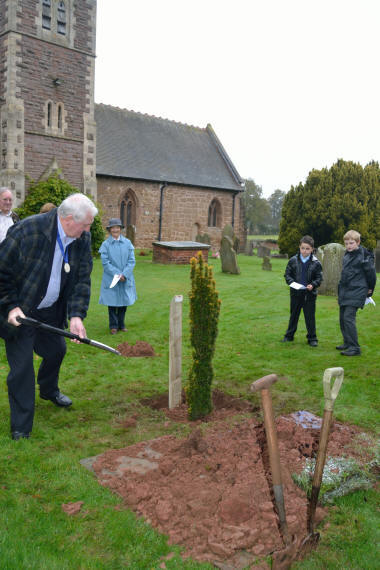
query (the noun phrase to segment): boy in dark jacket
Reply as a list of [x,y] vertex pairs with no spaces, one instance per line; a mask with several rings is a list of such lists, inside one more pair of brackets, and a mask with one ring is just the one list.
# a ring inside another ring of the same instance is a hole
[[318,259],[313,255],[314,241],[311,236],[306,235],[302,237],[300,241],[299,252],[288,261],[284,277],[287,283],[290,287],[290,316],[288,328],[282,341],[285,342],[293,341],[302,308],[303,310],[307,332],[308,345],[315,348],[318,344],[316,333],[315,314],[316,307],[317,289],[320,285],[322,281],[322,266]]
[[344,240],[346,251],[343,258],[343,263],[340,281],[338,285],[338,301],[340,309],[340,326],[343,338],[343,344],[336,347],[345,356],[357,356],[361,354],[356,327],[356,315],[358,308],[363,308],[367,297],[371,296],[374,290],[376,282],[376,273],[374,265],[373,255],[365,248],[360,245],[360,234],[354,230],[349,230],[344,236]]

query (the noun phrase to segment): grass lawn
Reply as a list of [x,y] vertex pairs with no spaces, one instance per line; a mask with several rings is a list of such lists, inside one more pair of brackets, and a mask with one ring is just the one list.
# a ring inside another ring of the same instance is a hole
[[262,235],[262,234],[260,235],[248,235],[247,238],[249,240],[260,240],[262,241],[274,239],[272,240],[278,240],[278,234]]
[[[139,400],[167,391],[168,371],[169,308],[173,295],[183,294],[183,377],[185,381],[190,362],[188,319],[189,266],[167,266],[151,264],[151,256],[137,256],[135,275],[139,299],[127,312],[127,334],[111,337],[108,331],[107,309],[97,303],[102,269],[100,261],[96,259],[93,274],[93,294],[86,326],[89,337],[113,346],[125,340],[133,345],[138,339],[150,343],[158,356],[154,358],[121,358],[91,347],[69,343],[61,373],[60,388],[75,401],[70,410],[61,409],[37,398],[34,429],[31,439],[14,442],[9,437],[9,412],[6,386],[7,364],[3,342],[0,351],[1,386],[0,395],[0,451],[0,570],[27,569],[158,569],[166,555],[174,551],[174,557],[165,561],[167,569],[212,568],[208,565],[181,559],[180,548],[167,545],[167,540],[129,510],[115,508],[122,500],[97,483],[93,475],[79,464],[79,460],[113,448],[119,448],[169,433],[162,412],[143,407]],[[222,302],[214,365],[215,376],[214,387],[259,402],[259,395],[248,393],[251,382],[266,374],[275,373],[281,378],[272,391],[276,415],[305,409],[320,415],[323,411],[322,375],[327,367],[344,366],[345,378],[334,408],[335,417],[341,421],[355,423],[374,436],[379,422],[378,380],[380,375],[379,308],[370,306],[358,312],[358,329],[363,353],[360,358],[343,358],[335,348],[340,341],[337,300],[331,297],[319,297],[317,303],[318,348],[310,348],[306,343],[304,323],[301,319],[294,343],[280,344],[289,319],[289,292],[283,277],[286,260],[272,259],[272,272],[261,271],[261,259],[239,255],[238,260],[242,275],[221,274],[220,260],[212,260],[217,288]],[[338,499],[324,529],[320,547],[307,559],[293,566],[298,569],[366,569],[379,568],[375,545],[379,543],[378,495],[372,490]],[[61,508],[62,503],[84,501],[82,512],[69,517]],[[123,417],[138,412],[138,427],[126,430],[121,425]],[[174,424],[173,432],[182,438],[189,432],[188,426]]]

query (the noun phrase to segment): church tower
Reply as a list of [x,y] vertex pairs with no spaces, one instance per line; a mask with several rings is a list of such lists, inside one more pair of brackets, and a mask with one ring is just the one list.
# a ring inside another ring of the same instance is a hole
[[94,118],[94,87],[96,20],[96,0],[0,0],[0,186],[8,186],[14,191],[17,206],[24,201],[30,179],[37,181],[46,177],[58,168],[66,180],[96,200],[96,126]]

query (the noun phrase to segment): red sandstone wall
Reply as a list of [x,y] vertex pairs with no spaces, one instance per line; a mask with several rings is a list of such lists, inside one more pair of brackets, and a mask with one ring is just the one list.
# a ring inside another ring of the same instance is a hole
[[208,261],[208,249],[204,249],[200,250],[196,248],[190,249],[173,249],[161,247],[162,246],[153,245],[153,262],[165,264],[189,264],[192,257],[196,257],[199,251],[201,251],[204,262],[207,263]]
[[[40,40],[23,36],[20,48],[22,60],[22,66],[19,71],[20,76],[21,96],[24,101],[25,115],[25,132],[31,131],[39,133],[44,133],[45,116],[44,105],[46,101],[50,100],[55,103],[63,102],[66,115],[67,128],[64,133],[65,138],[73,138],[83,140],[83,113],[86,108],[86,86],[84,78],[89,71],[86,57],[81,54],[53,44],[45,43]],[[54,87],[53,80],[57,76],[61,81],[61,86]],[[39,69],[41,73],[35,73]]]
[[58,164],[62,170],[63,177],[71,184],[82,190],[83,178],[82,162],[83,158],[83,146],[81,142],[67,141],[63,142],[61,138],[38,136],[40,135],[25,134],[25,151],[24,170],[26,175],[30,176],[33,180],[37,181],[41,175],[49,165],[52,159],[56,158]]
[[[201,234],[206,233],[210,236],[212,249],[219,250],[222,230],[226,224],[231,224],[232,216],[232,192],[169,185],[164,191],[164,203],[162,221],[161,241],[186,241],[195,239],[195,223]],[[120,203],[125,192],[130,189],[135,193],[137,203],[136,220],[136,248],[152,248],[152,242],[158,239],[159,226],[160,184],[103,177],[97,177],[98,200],[103,209],[103,215],[102,222],[105,227],[110,217],[120,217]],[[222,212],[222,222],[220,227],[207,227],[207,221],[209,204],[215,197],[220,201]],[[235,232],[241,240],[244,236],[240,213],[240,200],[238,196],[235,200]]]

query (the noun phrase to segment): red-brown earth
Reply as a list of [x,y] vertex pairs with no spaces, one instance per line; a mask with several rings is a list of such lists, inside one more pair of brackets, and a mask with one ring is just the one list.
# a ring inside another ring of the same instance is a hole
[[[124,504],[158,530],[168,536],[169,543],[183,546],[184,555],[199,561],[207,561],[224,570],[244,568],[250,565],[256,568],[269,568],[263,557],[285,548],[279,528],[272,490],[268,453],[263,425],[253,414],[258,411],[247,401],[229,396],[219,391],[213,391],[214,410],[205,421],[188,422],[185,403],[169,411],[167,394],[140,403],[163,410],[167,417],[167,428],[174,422],[187,422],[193,427],[189,437],[181,440],[171,434],[120,449],[107,451],[95,458],[92,467],[100,483],[116,492],[123,500]],[[320,421],[317,417],[304,428],[300,423],[300,413],[278,417],[276,421],[279,446],[287,523],[298,544],[307,536],[307,498],[292,480],[291,474],[301,472],[307,457],[314,456],[318,448],[319,427]],[[334,422],[329,436],[328,455],[360,457],[363,452],[363,443],[359,446],[354,444],[360,432],[356,427]],[[138,416],[124,418],[123,426],[131,430],[138,421]],[[317,507],[316,519],[320,523],[326,515],[328,510]]]
[[122,356],[129,357],[139,357],[156,356],[153,347],[148,343],[144,341],[136,341],[135,345],[131,345],[126,342],[124,342],[117,346],[117,350],[121,353]]

